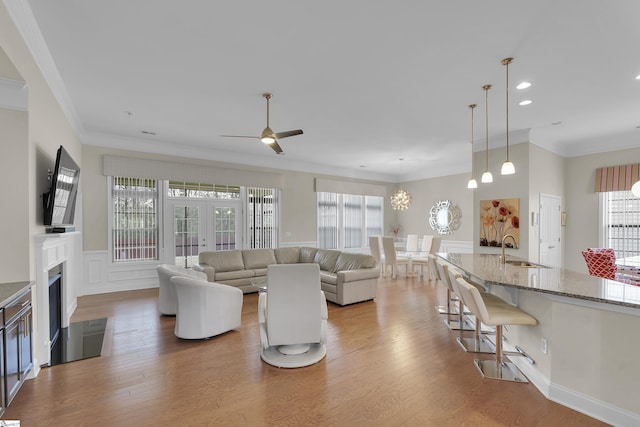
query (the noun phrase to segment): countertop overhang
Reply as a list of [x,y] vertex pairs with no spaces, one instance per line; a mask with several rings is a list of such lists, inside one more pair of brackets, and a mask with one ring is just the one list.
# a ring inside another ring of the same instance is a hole
[[[501,263],[500,254],[457,253],[438,253],[437,256],[457,267],[468,275],[489,285],[495,285],[573,298],[640,309],[640,286],[631,285],[616,281],[592,276],[582,273],[562,268],[542,266],[524,267]],[[513,256],[507,256],[507,261],[512,260],[524,262],[529,261]]]

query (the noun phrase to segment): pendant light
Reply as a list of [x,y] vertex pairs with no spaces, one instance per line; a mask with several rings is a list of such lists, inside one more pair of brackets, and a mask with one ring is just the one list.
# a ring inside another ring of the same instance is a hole
[[469,107],[471,110],[471,161],[472,165],[471,178],[469,179],[467,188],[472,189],[477,188],[477,182],[474,176],[474,109],[476,106],[476,104],[470,104]]
[[506,160],[503,164],[501,170],[501,175],[509,175],[515,173],[515,167],[513,163],[509,160],[509,76],[508,72],[509,64],[513,62],[513,58],[509,57],[502,60],[501,62],[506,68]]
[[489,139],[488,134],[489,136],[488,127],[488,91],[493,86],[489,85],[484,85],[483,89],[485,92],[485,114],[486,136],[486,168],[481,178],[482,183],[493,183],[493,178],[492,174],[489,170]]

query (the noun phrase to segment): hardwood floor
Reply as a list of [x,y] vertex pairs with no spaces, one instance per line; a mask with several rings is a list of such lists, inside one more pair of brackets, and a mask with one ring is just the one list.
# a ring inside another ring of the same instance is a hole
[[5,414],[4,419],[20,419],[23,426],[272,426],[299,426],[303,425],[346,426],[370,425],[383,426],[596,426],[605,424],[545,399],[532,384],[518,384],[482,379],[472,362],[475,355],[463,352],[455,341],[456,333],[449,331],[434,306],[444,302],[444,286],[426,280],[398,278],[381,280],[376,301],[341,307],[329,303],[329,335],[326,358],[316,365],[292,370],[275,368],[260,361],[260,343],[257,319],[257,294],[245,294],[241,329],[199,342],[180,340],[173,335],[174,318],[159,315],[157,308],[157,289],[80,297],[73,321],[109,317],[103,356],[42,369],[36,379],[27,381]]

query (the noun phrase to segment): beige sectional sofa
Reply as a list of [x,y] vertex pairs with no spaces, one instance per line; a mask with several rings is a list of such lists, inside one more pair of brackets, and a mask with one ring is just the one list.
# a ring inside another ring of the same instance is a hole
[[337,250],[329,250],[310,247],[284,247],[273,249],[254,249],[219,251],[207,251],[199,253],[199,263],[193,266],[194,270],[204,272],[207,276],[208,281],[226,284],[240,288],[245,293],[255,292],[259,289],[251,283],[261,277],[266,278],[267,266],[271,264],[318,263],[321,271],[321,285],[327,300],[340,305],[345,305],[375,299],[380,271],[376,266],[374,258],[370,255],[341,252]]

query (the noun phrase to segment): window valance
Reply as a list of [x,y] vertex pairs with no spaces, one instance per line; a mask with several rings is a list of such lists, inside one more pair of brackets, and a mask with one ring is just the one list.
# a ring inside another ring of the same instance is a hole
[[359,195],[383,197],[386,196],[386,187],[382,185],[371,184],[358,182],[316,178],[315,181],[315,192],[325,192],[343,194]]
[[640,179],[640,163],[606,167],[596,169],[595,186],[595,192],[624,191],[629,191],[634,183]]
[[164,180],[206,183],[284,189],[284,177],[279,174],[248,170],[235,169],[158,160],[110,155],[103,155],[103,176],[118,176]]

